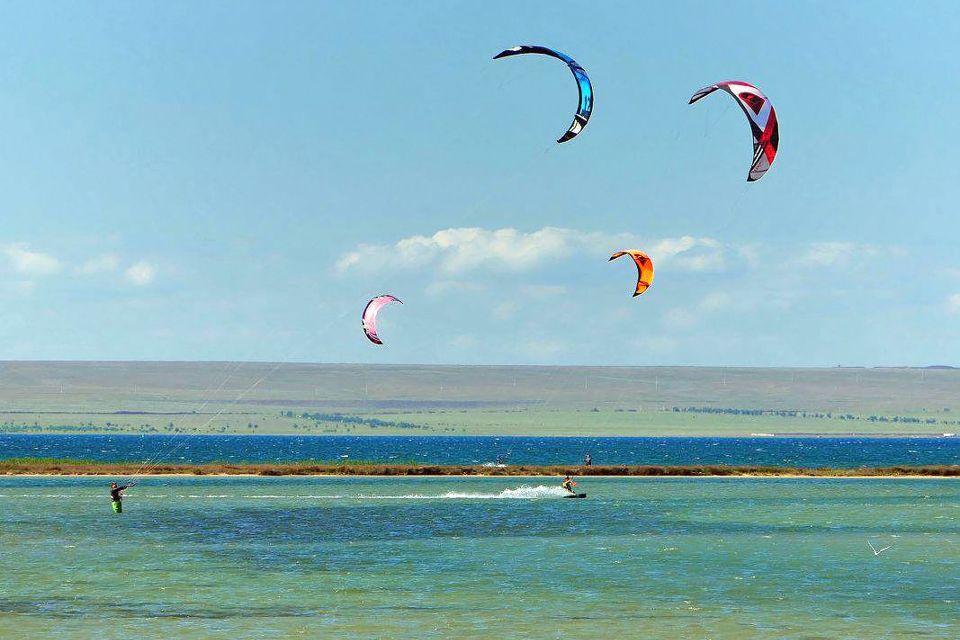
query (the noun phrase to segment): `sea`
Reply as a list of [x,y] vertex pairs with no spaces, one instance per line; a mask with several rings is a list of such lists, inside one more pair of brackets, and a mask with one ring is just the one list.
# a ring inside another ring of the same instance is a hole
[[247,462],[277,463],[301,461],[364,461],[382,463],[411,462],[429,464],[482,464],[498,460],[510,464],[579,464],[588,452],[596,464],[695,465],[699,464],[762,465],[847,468],[899,465],[931,465],[960,464],[960,437],[590,437],[402,436],[353,436],[105,435],[0,435],[0,458],[49,457],[107,461],[166,463]]
[[122,515],[112,513],[103,477],[0,477],[0,638],[126,639],[409,638],[711,638],[720,640],[774,638],[959,638],[960,626],[960,481],[953,479],[693,478],[582,478],[578,486],[587,499],[565,499],[556,484],[540,478],[204,477],[151,477],[127,492]]
[[[810,639],[959,638],[960,627],[960,478],[579,478],[577,488],[587,499],[567,499],[554,479],[535,477],[143,477],[127,493],[121,514],[112,513],[106,477],[0,476],[0,638],[127,639],[420,638],[615,638]],[[26,436],[0,436],[2,457],[44,456],[108,460],[233,461],[352,460],[472,463],[504,458],[513,463],[575,463],[588,451],[598,463],[701,464],[711,463],[849,467],[956,463],[960,450],[955,439],[753,438],[656,438],[252,437]]]

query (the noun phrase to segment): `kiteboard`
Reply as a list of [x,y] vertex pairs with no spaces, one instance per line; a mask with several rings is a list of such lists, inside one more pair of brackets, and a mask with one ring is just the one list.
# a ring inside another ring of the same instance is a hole
[[572,493],[574,494],[569,494],[564,496],[564,498],[584,498],[588,497],[586,493]]

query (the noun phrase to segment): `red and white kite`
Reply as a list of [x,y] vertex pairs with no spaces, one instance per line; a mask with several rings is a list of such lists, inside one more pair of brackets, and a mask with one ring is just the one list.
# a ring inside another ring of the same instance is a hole
[[735,99],[747,117],[752,129],[754,149],[753,161],[748,176],[748,182],[758,181],[771,166],[776,156],[779,142],[778,122],[774,108],[768,98],[756,87],[748,83],[739,81],[725,81],[699,90],[690,98],[689,105],[719,89],[727,92]]

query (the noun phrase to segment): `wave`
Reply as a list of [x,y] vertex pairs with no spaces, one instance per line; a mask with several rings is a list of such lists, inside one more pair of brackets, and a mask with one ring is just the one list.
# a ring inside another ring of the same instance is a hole
[[[446,499],[461,500],[512,499],[526,500],[552,498],[562,498],[568,493],[559,486],[528,486],[525,485],[492,493],[449,491],[445,493],[432,495],[424,494],[372,495],[359,494],[354,496],[338,494],[327,495],[277,494],[246,494],[238,496],[231,494],[125,494],[126,499],[162,499],[172,497],[182,499],[218,499],[229,498],[256,499],[300,499],[315,500],[344,499],[371,500],[442,500]],[[0,498],[52,498],[99,499],[103,496],[96,496],[80,494],[0,494]]]
[[560,487],[539,485],[540,486],[523,486],[508,489],[495,493],[460,492],[452,491],[437,495],[412,494],[396,495],[358,495],[357,499],[400,499],[423,500],[456,499],[524,499],[561,498],[569,493]]
[[247,499],[289,499],[293,498],[300,499],[341,499],[347,496],[339,495],[303,495],[261,494],[253,494],[249,495],[243,495],[240,497]]
[[65,498],[72,498],[81,497],[76,494],[35,494],[30,493],[26,494],[0,494],[0,498],[52,498],[56,499]]

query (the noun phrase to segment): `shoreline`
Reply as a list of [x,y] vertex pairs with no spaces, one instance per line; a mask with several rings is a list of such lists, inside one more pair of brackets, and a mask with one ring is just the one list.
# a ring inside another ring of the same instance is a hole
[[302,462],[278,464],[243,463],[175,464],[152,465],[144,469],[140,463],[118,463],[70,460],[20,458],[0,461],[0,476],[117,476],[121,477],[194,476],[236,476],[259,477],[326,476],[406,477],[556,477],[566,475],[581,477],[684,477],[889,478],[960,478],[960,465],[928,465],[920,466],[898,465],[882,467],[846,469],[739,465],[605,465],[599,466],[563,465],[511,465],[501,468],[472,465],[386,464],[353,464]]
[[[951,475],[833,475],[775,474],[760,475],[754,474],[722,475],[667,475],[645,476],[638,475],[626,476],[578,476],[572,473],[570,477],[595,479],[614,478],[620,479],[657,480],[688,479],[694,478],[706,480],[733,479],[791,479],[874,480],[897,480],[912,481],[935,480],[954,480],[960,477]],[[144,479],[173,478],[249,478],[288,477],[362,478],[408,478],[412,477],[432,479],[457,477],[472,478],[498,477],[503,478],[532,479],[554,477],[546,474],[534,475],[515,474],[498,476],[485,475],[461,476],[421,474],[414,476],[390,476],[366,474],[321,474],[286,476],[267,476],[245,473],[213,473],[200,475],[189,473],[170,473],[166,474],[141,474],[133,477]],[[107,474],[23,473],[12,474],[0,474],[0,478],[105,478],[114,477]]]
[[[56,430],[47,429],[15,431],[0,431],[0,436],[100,436],[109,437],[126,436],[142,438],[211,437],[280,437],[303,438],[351,438],[374,437],[458,438],[545,438],[568,439],[600,438],[687,439],[751,439],[755,438],[772,439],[960,439],[960,435],[954,432],[924,431],[817,431],[729,432],[693,431],[681,434],[675,433],[629,434],[619,433],[592,433],[586,436],[558,433],[526,434],[505,434],[496,432],[444,433],[412,433],[408,430],[380,428],[375,431],[365,431],[357,433],[335,433],[311,431],[299,432],[218,432],[214,431],[169,433],[153,432],[142,432],[134,430],[100,431]],[[204,414],[182,414],[187,415],[208,415]],[[37,411],[30,415],[40,415]]]

